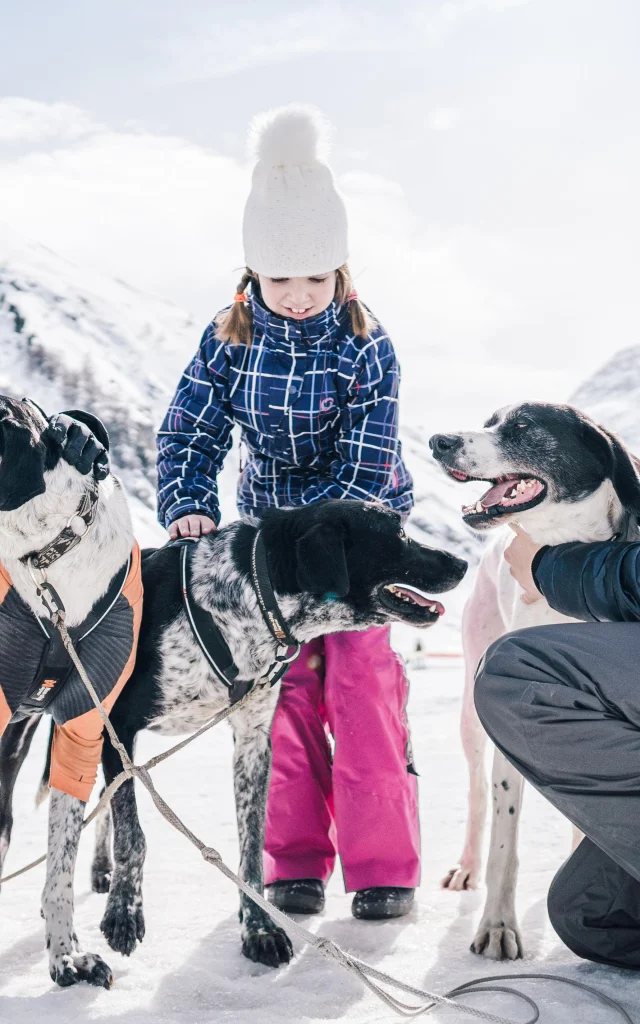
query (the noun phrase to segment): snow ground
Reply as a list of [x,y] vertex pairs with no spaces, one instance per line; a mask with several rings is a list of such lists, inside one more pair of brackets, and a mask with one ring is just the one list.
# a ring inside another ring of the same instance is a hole
[[[105,956],[114,971],[115,983],[110,993],[83,985],[63,991],[50,983],[38,904],[44,867],[5,885],[0,900],[3,923],[0,936],[0,1021],[4,1024],[64,1024],[89,1021],[117,1024],[239,1024],[259,1019],[262,1024],[348,1021],[381,1024],[398,1019],[355,981],[311,950],[298,949],[290,967],[276,971],[249,963],[240,953],[236,893],[226,879],[201,860],[194,849],[161,818],[138,786],[142,822],[150,845],[145,873],[146,939],[129,960],[109,950],[98,929],[106,897],[91,893],[89,884],[90,836],[81,845],[76,882],[76,924],[85,948]],[[409,918],[395,923],[354,922],[338,873],[331,882],[325,915],[308,919],[308,927],[330,937],[378,967],[412,983],[441,991],[474,976],[542,970],[592,984],[619,1000],[640,1020],[640,979],[629,973],[582,963],[565,949],[550,928],[545,909],[545,896],[552,877],[570,848],[570,826],[539,796],[528,788],[521,826],[521,878],[518,905],[527,951],[525,962],[503,965],[490,964],[468,952],[483,903],[484,892],[453,894],[439,889],[439,881],[460,854],[465,826],[466,771],[457,729],[463,678],[461,661],[435,662],[422,671],[413,670],[410,710],[420,783],[424,865],[418,905]],[[206,843],[217,847],[232,866],[237,859],[231,778],[231,735],[223,725],[153,772],[159,790]],[[42,727],[17,785],[14,841],[6,864],[9,872],[43,852],[47,814],[31,810],[43,762],[46,731]],[[596,1024],[614,1024],[616,1017],[571,989],[532,983],[526,987],[543,1005],[541,1024],[565,1024],[578,1020]],[[503,996],[472,997],[476,1006],[522,1021],[527,1008]],[[167,745],[162,738],[142,733],[136,759],[140,762]],[[428,1019],[461,1024],[474,1018],[446,1009]]]

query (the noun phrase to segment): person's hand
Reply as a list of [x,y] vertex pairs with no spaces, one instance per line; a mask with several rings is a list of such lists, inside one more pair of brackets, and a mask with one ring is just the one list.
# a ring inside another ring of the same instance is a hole
[[93,472],[97,481],[104,480],[110,473],[108,450],[87,424],[66,413],[60,413],[50,417],[48,425],[43,434],[51,438],[60,448],[60,454],[65,461],[79,471],[83,476]]
[[176,539],[179,537],[198,537],[214,531],[217,529],[215,522],[208,516],[196,514],[191,514],[182,517],[172,522],[169,527],[169,532],[171,539]]
[[537,545],[521,527],[514,523],[508,524],[516,535],[504,552],[504,557],[510,568],[510,574],[522,588],[521,601],[526,604],[533,604],[542,597],[534,581],[531,569],[534,557],[543,545]]

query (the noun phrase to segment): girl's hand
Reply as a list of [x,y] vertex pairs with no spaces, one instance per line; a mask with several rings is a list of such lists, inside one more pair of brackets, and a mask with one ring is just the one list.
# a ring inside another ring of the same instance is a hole
[[172,522],[169,527],[169,534],[172,540],[180,537],[198,537],[217,530],[215,522],[210,517],[197,514],[191,514],[182,517]]
[[518,524],[510,523],[509,525],[516,535],[504,553],[504,557],[510,568],[510,574],[522,588],[521,601],[526,604],[533,604],[543,596],[537,588],[532,575],[531,568],[534,557],[542,545],[535,544],[527,533]]

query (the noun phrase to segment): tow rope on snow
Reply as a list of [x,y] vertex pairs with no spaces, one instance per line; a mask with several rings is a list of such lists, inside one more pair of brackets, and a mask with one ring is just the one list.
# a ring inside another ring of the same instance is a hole
[[[60,634],[63,643],[99,713],[113,745],[121,757],[123,770],[104,792],[93,812],[84,821],[83,828],[88,825],[128,778],[137,778],[145,786],[163,817],[198,849],[205,860],[217,868],[272,918],[303,943],[307,943],[323,955],[354,975],[387,1006],[400,1016],[411,1018],[428,1013],[439,1007],[449,1007],[494,1024],[536,1024],[540,1018],[539,1006],[531,997],[510,987],[494,984],[498,981],[539,980],[564,984],[585,992],[613,1010],[628,1024],[636,1024],[621,1005],[595,988],[574,980],[539,973],[498,975],[476,979],[460,985],[442,995],[412,986],[377,969],[344,950],[332,940],[312,933],[281,911],[228,867],[217,850],[204,844],[180,819],[157,791],[149,775],[150,769],[180,750],[250,701],[253,695],[269,684],[268,678],[249,691],[236,703],[227,707],[189,737],[140,766],[134,764],[119,739],[81,662],[65,624],[65,609],[59,597],[48,583],[42,569],[43,578],[39,586],[47,590],[53,624]],[[508,994],[525,1002],[533,1010],[533,1016],[520,1023],[456,1001],[454,997],[481,992]],[[416,1005],[404,1002],[387,989],[395,989],[427,1001]],[[0,881],[4,883],[22,874],[46,860],[45,855]]]

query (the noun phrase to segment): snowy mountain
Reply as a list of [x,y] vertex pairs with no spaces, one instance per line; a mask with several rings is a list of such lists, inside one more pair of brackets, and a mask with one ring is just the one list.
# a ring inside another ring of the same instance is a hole
[[579,387],[570,399],[571,403],[585,411],[599,423],[618,433],[635,453],[640,453],[640,345],[620,350],[599,370]]
[[50,413],[63,408],[84,407],[103,417],[111,437],[114,464],[131,497],[138,535],[146,543],[162,541],[163,533],[155,521],[155,431],[180,373],[196,347],[200,331],[191,317],[168,302],[144,295],[122,282],[82,269],[35,243],[25,241],[5,227],[0,227],[0,391],[17,397],[30,396]]

